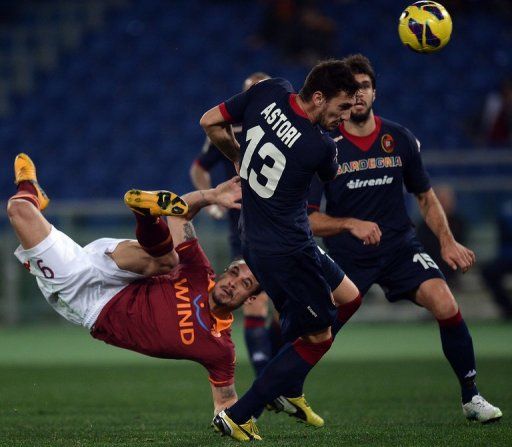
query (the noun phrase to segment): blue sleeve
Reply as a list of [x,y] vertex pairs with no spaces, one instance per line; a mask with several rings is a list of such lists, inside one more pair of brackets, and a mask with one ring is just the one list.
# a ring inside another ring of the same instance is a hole
[[409,130],[405,129],[405,135],[408,143],[405,157],[403,170],[404,178],[404,183],[408,192],[415,194],[426,192],[431,188],[430,178],[424,167],[420,153],[420,143]]
[[324,192],[325,184],[315,175],[313,178],[310,189],[308,197],[308,202],[307,211],[310,215],[312,212],[319,211],[323,194]]
[[195,160],[201,167],[207,171],[209,171],[218,163],[225,157],[210,141],[211,140],[207,139],[203,147],[202,153]]
[[340,167],[338,162],[337,155],[337,148],[336,144],[330,137],[324,136],[324,139],[326,150],[325,156],[324,156],[320,165],[317,170],[320,180],[325,181],[323,182],[333,180],[336,176]]

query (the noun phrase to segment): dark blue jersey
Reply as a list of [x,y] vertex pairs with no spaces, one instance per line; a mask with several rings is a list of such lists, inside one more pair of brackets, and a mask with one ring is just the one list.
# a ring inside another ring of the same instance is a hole
[[339,167],[336,158],[336,145],[330,137],[323,134],[320,128],[312,124],[297,103],[291,84],[287,80],[275,78],[263,81],[253,86],[245,92],[238,94],[219,106],[226,121],[242,124],[242,133],[239,140],[241,147],[241,158],[240,172],[243,196],[241,237],[244,244],[250,249],[268,253],[287,253],[305,246],[312,238],[307,217],[306,203],[311,181],[316,172],[324,181],[334,178]]
[[378,223],[382,233],[380,246],[364,246],[362,241],[347,232],[323,239],[329,252],[346,254],[352,256],[378,256],[395,247],[409,235],[413,225],[406,211],[404,192],[404,184],[408,192],[418,194],[430,189],[430,181],[421,161],[419,142],[409,130],[398,124],[375,116],[376,130],[364,138],[348,134],[341,125],[332,135],[338,147],[338,159],[341,166],[341,174],[335,180],[324,185],[319,182],[313,184],[309,198],[309,211],[319,210],[322,193],[326,195],[326,214],[335,217],[351,217]]

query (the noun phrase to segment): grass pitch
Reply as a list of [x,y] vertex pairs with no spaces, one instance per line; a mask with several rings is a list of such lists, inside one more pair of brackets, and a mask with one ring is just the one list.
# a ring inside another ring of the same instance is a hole
[[[83,329],[63,325],[49,328],[24,328],[0,331],[0,446],[21,446],[222,446],[237,445],[234,441],[220,437],[209,428],[212,412],[210,390],[205,371],[198,365],[189,362],[152,359],[108,346],[91,338]],[[512,342],[512,325],[470,325],[477,354],[478,384],[483,395],[502,409],[504,416],[501,422],[489,425],[468,422],[462,417],[456,380],[442,354],[435,324],[379,325],[351,324],[341,332],[332,350],[311,374],[305,390],[310,403],[327,421],[323,429],[310,429],[281,414],[264,413],[258,424],[266,446],[512,446]],[[239,362],[237,369],[237,387],[240,394],[251,384],[252,375],[241,339],[241,328],[235,328]]]

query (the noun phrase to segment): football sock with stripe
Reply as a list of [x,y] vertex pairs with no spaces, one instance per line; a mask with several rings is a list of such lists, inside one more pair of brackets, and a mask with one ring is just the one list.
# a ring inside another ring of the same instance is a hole
[[173,240],[165,218],[142,215],[136,212],[133,212],[137,222],[136,227],[136,236],[138,241],[144,250],[149,254],[154,257],[162,256],[172,251],[173,247]]
[[302,384],[309,372],[328,350],[332,344],[332,339],[317,343],[309,343],[299,339],[293,343],[285,345],[281,350],[267,365],[260,376],[256,378],[251,387],[234,405],[227,410],[232,420],[238,424],[245,423],[261,409],[266,403],[271,402],[296,383]]
[[478,394],[478,390],[475,383],[476,375],[476,365],[471,335],[461,315],[460,310],[455,315],[447,319],[438,320],[443,351],[458,379],[461,387],[462,402],[466,403],[470,401],[474,395]]
[[331,327],[333,339],[339,331],[349,320],[358,309],[362,302],[362,297],[359,293],[355,299],[347,303],[343,304],[338,307],[337,318]]
[[28,201],[34,205],[38,210],[40,207],[37,191],[34,185],[29,181],[25,180],[20,182],[17,186],[17,193],[10,199],[19,199]]
[[[359,308],[362,302],[362,297],[359,293],[355,299],[338,307],[337,318],[331,327],[332,335],[334,340],[336,335],[339,331],[349,320]],[[303,382],[301,383],[296,382],[291,384],[287,390],[283,395],[286,397],[297,397],[303,395]]]

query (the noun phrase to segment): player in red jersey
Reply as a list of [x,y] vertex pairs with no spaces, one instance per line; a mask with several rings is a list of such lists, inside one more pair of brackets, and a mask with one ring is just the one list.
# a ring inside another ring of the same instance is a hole
[[192,192],[181,198],[171,192],[130,190],[125,194],[125,202],[137,219],[137,241],[102,238],[82,247],[50,224],[41,212],[48,204],[49,200],[37,181],[35,165],[26,154],[20,154],[15,158],[14,171],[18,192],[8,200],[7,211],[11,224],[21,243],[14,254],[36,278],[41,291],[50,305],[68,321],[88,328],[92,336],[107,343],[155,357],[174,359],[187,359],[200,363],[208,370],[216,414],[237,400],[234,382],[235,352],[230,333],[230,326],[233,319],[231,311],[239,307],[250,297],[259,292],[259,284],[243,260],[233,261],[215,283],[212,268],[197,239],[191,219],[203,207],[214,204],[228,208],[238,208],[241,195],[238,179],[234,178],[212,189]]

